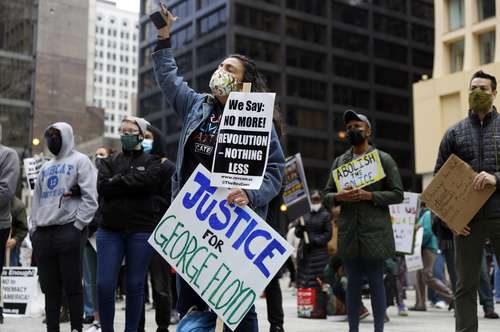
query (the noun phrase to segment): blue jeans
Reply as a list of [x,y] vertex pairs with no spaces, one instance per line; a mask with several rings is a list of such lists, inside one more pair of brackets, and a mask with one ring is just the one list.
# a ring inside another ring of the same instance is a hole
[[[205,311],[208,307],[201,297],[199,297],[195,291],[177,274],[176,279],[177,290],[178,296],[177,309],[181,317],[182,318],[192,306],[197,306],[197,310]],[[249,311],[238,326],[234,332],[258,332],[258,322],[257,315],[255,309],[253,305]],[[230,331],[230,329],[225,326],[224,331]]]
[[144,297],[144,284],[152,253],[152,249],[147,241],[151,233],[129,233],[113,232],[99,228],[96,235],[97,241],[97,286],[99,309],[102,332],[114,332],[114,326],[113,328],[115,309],[115,296],[119,271],[124,257],[126,258],[126,285],[127,289],[126,304],[126,317],[125,332],[137,332],[138,327],[141,315]]
[[98,310],[97,301],[95,292],[96,274],[96,254],[93,248],[87,243],[86,243],[83,250],[83,270],[82,268],[83,276],[84,302],[84,311],[85,317],[93,317]]
[[359,332],[359,316],[361,301],[361,290],[363,277],[367,276],[370,285],[371,301],[374,319],[375,332],[383,332],[384,328],[384,318],[386,307],[386,295],[383,277],[384,273],[384,260],[373,260],[358,258],[344,261],[344,267],[348,278],[347,289],[347,308],[350,332]]
[[494,256],[495,263],[494,276],[494,283],[495,295],[495,299],[498,303],[500,300],[500,266],[498,260],[496,256]]

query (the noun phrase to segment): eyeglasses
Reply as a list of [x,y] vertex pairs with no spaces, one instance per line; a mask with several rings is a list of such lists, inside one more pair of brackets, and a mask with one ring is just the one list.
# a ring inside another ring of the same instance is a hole
[[139,135],[140,133],[139,131],[135,130],[123,129],[121,128],[117,131],[119,131],[119,134],[124,135]]

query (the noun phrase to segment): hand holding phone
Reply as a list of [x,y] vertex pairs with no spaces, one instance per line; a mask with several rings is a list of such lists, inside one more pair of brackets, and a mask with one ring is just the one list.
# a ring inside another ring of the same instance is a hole
[[172,14],[162,2],[160,2],[160,10],[150,15],[151,20],[158,30],[158,39],[166,39],[170,37],[170,33],[173,22],[177,20],[177,17]]

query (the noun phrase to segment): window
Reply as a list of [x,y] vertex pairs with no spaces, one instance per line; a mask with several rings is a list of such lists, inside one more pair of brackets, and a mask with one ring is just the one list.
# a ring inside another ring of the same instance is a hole
[[375,106],[376,110],[383,112],[402,115],[408,115],[409,103],[409,99],[406,97],[404,97],[382,93],[377,92],[375,98]]
[[400,70],[379,66],[375,66],[375,82],[378,84],[401,89],[408,89],[409,82],[408,73]]
[[258,10],[237,4],[236,7],[236,18],[235,20],[236,24],[253,29],[268,32],[275,33],[279,33],[279,15],[272,13],[260,10]]
[[429,46],[433,46],[434,42],[434,33],[433,29],[417,24],[412,24],[412,40],[416,42],[424,44]]
[[464,0],[448,0],[448,7],[449,23],[449,27],[450,31],[458,29],[464,26]]
[[494,61],[495,47],[495,31],[489,31],[491,32],[484,33],[480,35],[479,35],[480,57],[480,63],[481,65],[491,63]]
[[214,4],[219,2],[219,0],[197,0],[197,8],[200,9]]
[[407,47],[399,44],[386,41],[378,39],[374,39],[374,54],[376,58],[388,60],[404,64],[408,63],[407,54]]
[[266,71],[261,71],[261,72],[264,77],[267,87],[270,92],[277,92],[279,96],[281,89],[281,78],[279,73],[270,72]]
[[279,44],[262,40],[252,38],[240,35],[236,35],[235,40],[235,49],[237,53],[244,54],[251,58],[256,60],[274,63],[279,63],[280,59],[280,48]]
[[335,1],[331,3],[332,9],[332,15],[334,21],[339,21],[346,24],[358,26],[359,27],[368,28],[368,20],[369,16],[367,10],[360,8],[356,6],[351,6]]
[[369,40],[367,36],[347,31],[337,29],[333,28],[332,31],[332,45],[333,47],[342,49],[358,53],[362,53],[367,54],[368,50]]
[[368,90],[335,84],[333,86],[333,103],[336,104],[349,107],[358,107],[368,109],[370,104],[370,93]]
[[406,13],[406,0],[374,0],[373,3],[378,6],[384,8],[385,8],[399,12],[404,13]]
[[325,82],[302,78],[292,76],[288,76],[287,83],[287,92],[288,96],[293,97],[300,97],[313,100],[324,101],[326,100],[326,91],[327,85]]
[[222,60],[226,53],[226,43],[225,36],[214,41],[211,41],[205,45],[202,46],[197,49],[197,65],[202,66],[210,63],[217,60]]
[[415,49],[413,50],[412,59],[413,65],[419,67],[432,69],[433,67],[433,53]]
[[375,130],[377,134],[377,138],[388,139],[394,140],[400,142],[410,142],[411,129],[409,124],[377,119],[376,122],[376,126]]
[[379,32],[397,37],[403,38],[407,38],[407,23],[406,21],[383,15],[378,14],[374,14],[374,29]]
[[[306,1],[302,0],[286,0],[286,7],[292,9],[309,14],[320,16],[324,16],[327,11],[326,5],[326,1],[322,0],[310,0]],[[279,1],[274,0],[274,3],[279,5]]]
[[216,29],[222,26],[224,26],[227,20],[226,7],[223,7],[218,10],[198,20],[198,34],[201,36],[206,34],[211,31]]
[[325,72],[326,68],[327,55],[323,53],[319,53],[292,47],[287,47],[286,52],[286,62],[287,66],[289,66],[319,72]]
[[411,151],[404,149],[388,147],[389,146],[384,146],[379,144],[380,149],[390,154],[393,158],[400,169],[409,169],[413,168],[411,167],[413,159],[413,154]]
[[328,121],[327,110],[319,110],[301,107],[300,106],[288,105],[286,112],[286,119],[287,125],[310,129],[327,129]]
[[338,76],[356,80],[368,81],[370,76],[370,64],[360,61],[352,60],[345,58],[334,56],[333,58],[332,65],[333,73]]
[[450,57],[450,72],[453,73],[458,71],[462,71],[463,67],[464,57],[464,41],[462,40],[457,42],[456,42],[449,45]]
[[192,15],[192,14],[195,10],[195,0],[185,0],[179,2],[175,5],[171,7],[171,11],[174,16],[177,16],[181,18],[185,18]]
[[286,33],[288,37],[295,38],[305,41],[320,44],[324,44],[326,41],[326,28],[325,26],[312,23],[300,20],[287,17],[286,22]]
[[434,5],[431,3],[425,2],[418,0],[412,0],[410,1],[411,5],[411,12],[412,16],[429,21],[433,22],[434,20]]
[[487,19],[491,17],[495,16],[495,0],[477,0],[478,10],[478,17],[480,21]]
[[290,153],[296,153],[300,152],[303,158],[310,158],[322,160],[327,160],[327,149],[328,145],[327,142],[318,142],[318,139],[313,139],[309,138],[289,136],[288,140],[288,144],[287,148]]
[[193,39],[193,27],[190,23],[189,25],[172,33],[171,38],[171,42],[172,48],[181,48],[191,43]]

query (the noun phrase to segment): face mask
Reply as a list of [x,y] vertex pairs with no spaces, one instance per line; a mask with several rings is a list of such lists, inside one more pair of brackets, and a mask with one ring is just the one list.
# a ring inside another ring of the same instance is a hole
[[209,85],[212,92],[216,96],[228,96],[232,92],[240,90],[241,83],[237,80],[229,73],[222,69],[217,69],[213,74],[210,81]]
[[151,139],[145,139],[142,141],[142,145],[144,152],[149,153],[152,151],[153,145],[153,140]]
[[322,205],[321,204],[321,203],[317,204],[311,204],[311,210],[315,212],[316,212],[320,210]]
[[60,152],[62,145],[62,139],[60,135],[56,135],[54,136],[48,136],[46,137],[46,141],[49,151],[55,156],[57,156]]
[[120,137],[123,149],[127,151],[131,151],[140,143],[139,136],[140,135],[121,135],[121,137]]
[[472,110],[476,113],[483,113],[481,114],[487,113],[491,109],[493,102],[493,97],[491,94],[484,91],[478,88],[477,88],[469,93],[469,105]]
[[365,142],[365,137],[362,130],[356,129],[352,129],[347,132],[348,139],[351,145],[354,146],[358,146]]

